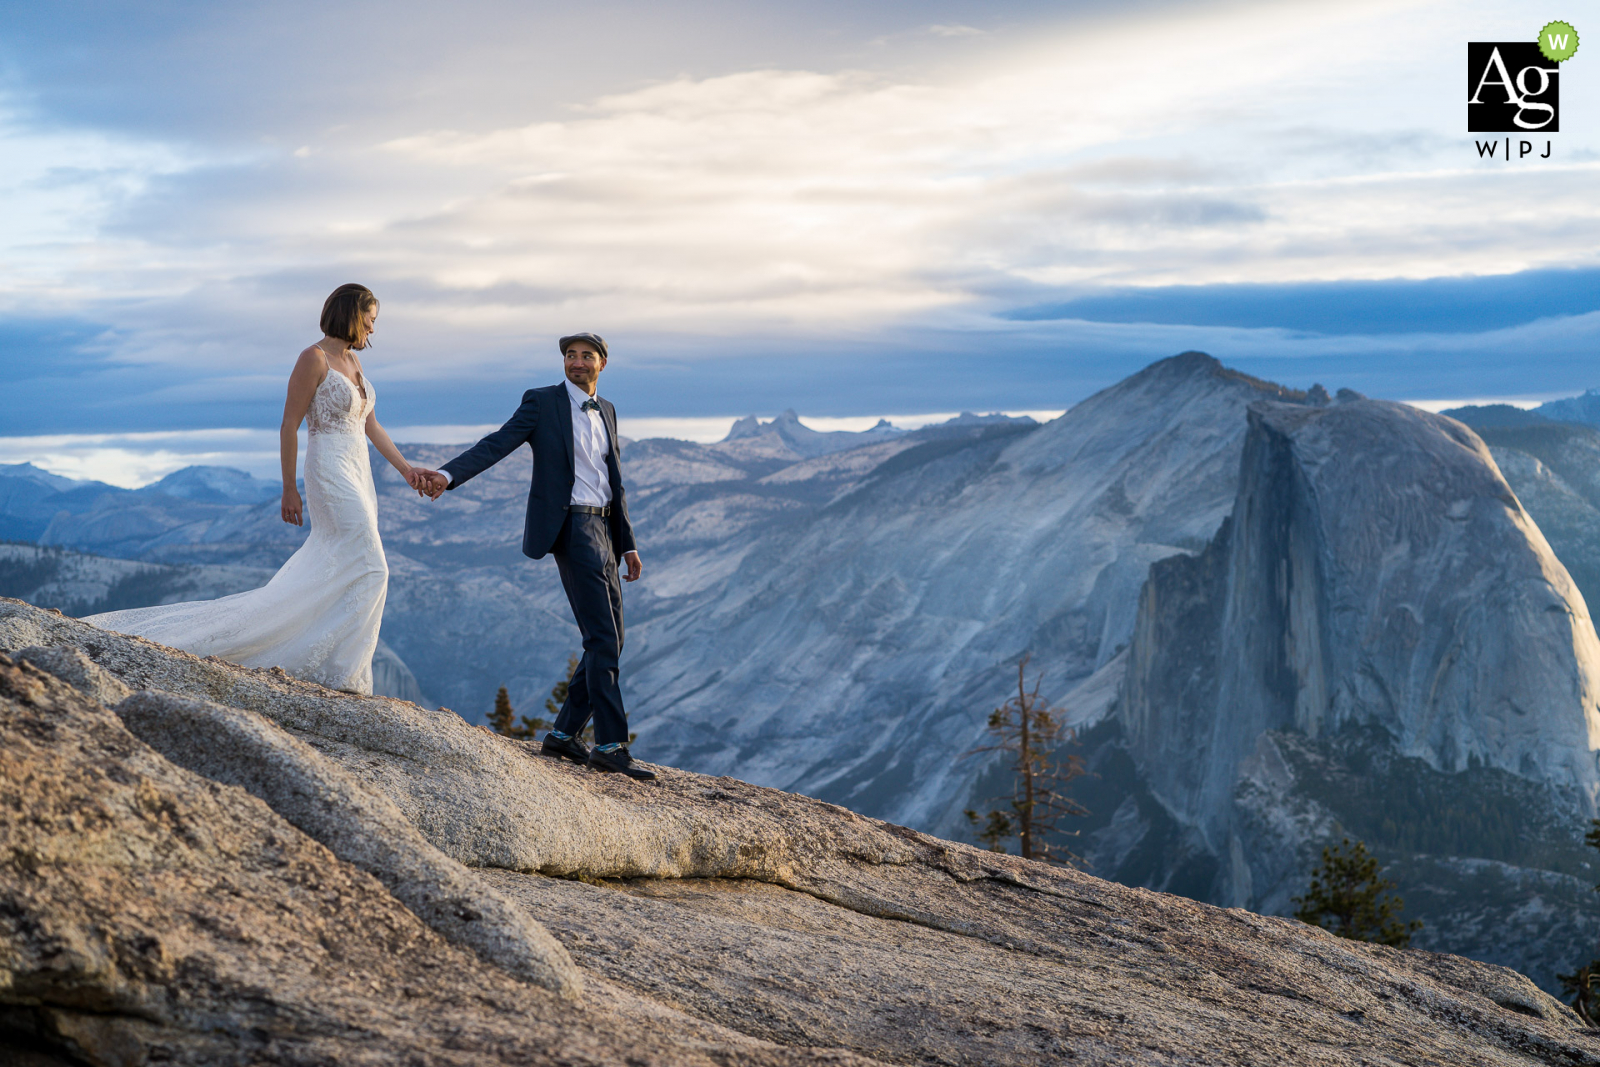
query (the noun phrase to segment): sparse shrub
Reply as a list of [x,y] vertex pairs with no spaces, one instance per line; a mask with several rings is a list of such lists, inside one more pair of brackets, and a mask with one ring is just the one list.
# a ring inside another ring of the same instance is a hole
[[1403,922],[1397,917],[1403,908],[1403,899],[1392,894],[1396,884],[1380,877],[1378,861],[1368,851],[1364,843],[1345,838],[1339,847],[1323,847],[1321,864],[1314,870],[1306,894],[1292,899],[1299,906],[1294,916],[1301,921],[1324,928],[1340,937],[1406,948],[1414,931],[1421,928],[1421,921]]
[[515,738],[532,738],[537,730],[544,727],[544,719],[531,719],[523,715],[521,723],[517,723],[507,687],[501,686],[496,695],[494,710],[490,713],[489,720],[490,728],[502,735]]
[[1074,739],[1074,732],[1060,720],[1065,709],[1051,708],[1039,694],[1040,674],[1031,690],[1026,685],[1025,671],[1031,655],[1024,655],[1018,665],[1017,694],[990,714],[986,730],[997,739],[995,743],[970,750],[964,757],[994,751],[1007,752],[1014,775],[1012,793],[1002,806],[982,814],[970,808],[964,812],[970,823],[981,828],[976,833],[991,851],[1006,852],[1004,840],[1018,838],[1020,856],[1072,866],[1081,858],[1051,842],[1050,836],[1077,836],[1077,831],[1062,831],[1057,824],[1062,817],[1088,815],[1087,809],[1066,795],[1066,783],[1087,772],[1080,756],[1068,755],[1064,760],[1052,759],[1051,752]]
[[1594,987],[1600,980],[1600,959],[1578,968],[1573,974],[1557,974],[1557,979],[1561,982],[1564,993],[1572,998],[1571,1005],[1587,1026],[1597,1027],[1596,1019],[1600,1014],[1600,1004],[1596,1004],[1599,991]]
[[[1578,968],[1571,974],[1556,974],[1565,993],[1572,998],[1571,1005],[1586,1024],[1592,1027],[1600,1026],[1600,989],[1595,988],[1600,982],[1600,957]],[[1593,819],[1584,840],[1587,845],[1600,850],[1600,819]],[[1600,885],[1596,885],[1595,890],[1600,892]]]
[[513,728],[513,719],[514,711],[511,704],[507,687],[501,686],[497,691],[494,707],[488,718],[488,723],[491,729],[498,733],[505,735]]

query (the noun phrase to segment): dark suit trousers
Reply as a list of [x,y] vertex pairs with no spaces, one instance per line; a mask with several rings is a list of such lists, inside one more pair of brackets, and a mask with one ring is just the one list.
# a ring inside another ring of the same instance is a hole
[[623,641],[623,619],[620,579],[606,519],[598,515],[570,513],[552,550],[570,606],[582,636],[583,656],[569,684],[567,697],[554,724],[554,730],[577,736],[593,717],[596,744],[628,743],[627,721],[619,684],[619,659]]

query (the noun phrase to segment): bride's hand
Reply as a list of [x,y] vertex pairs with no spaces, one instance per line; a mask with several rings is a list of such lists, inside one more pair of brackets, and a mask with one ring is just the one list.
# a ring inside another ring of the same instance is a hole
[[428,497],[428,471],[417,467],[409,467],[404,474],[407,484],[422,497]]
[[285,488],[282,498],[281,509],[282,521],[298,526],[302,525],[303,508],[301,498],[296,489],[292,488]]
[[413,467],[406,475],[407,482],[421,495],[431,500],[437,499],[444,490],[447,484],[440,473],[430,469]]

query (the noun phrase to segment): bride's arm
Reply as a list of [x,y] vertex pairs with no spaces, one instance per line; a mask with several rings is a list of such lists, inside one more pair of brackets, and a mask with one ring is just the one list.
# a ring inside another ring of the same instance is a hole
[[419,475],[416,468],[408,463],[393,443],[387,431],[380,425],[374,412],[369,415],[365,425],[366,435],[377,449],[395,468],[413,488],[418,488]]
[[326,363],[321,351],[312,345],[301,353],[289,380],[283,420],[280,429],[280,461],[284,488],[281,506],[281,515],[283,522],[302,525],[303,506],[295,481],[298,446],[297,436],[299,425],[304,419],[317,389],[326,373]]

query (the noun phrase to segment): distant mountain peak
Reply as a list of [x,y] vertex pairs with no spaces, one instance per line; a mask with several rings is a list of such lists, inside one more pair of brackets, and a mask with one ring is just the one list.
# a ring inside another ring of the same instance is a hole
[[1309,399],[1306,391],[1291,388],[1226,366],[1209,354],[1194,349],[1155,362],[1117,385],[1156,381],[1175,381],[1200,380],[1206,377],[1217,377],[1241,382],[1251,386],[1266,398],[1293,403],[1305,403]]
[[758,435],[762,432],[763,425],[756,415],[749,415],[735,421],[723,441],[731,441]]
[[964,410],[959,416],[934,425],[943,427],[979,426],[1005,424],[1014,424],[1018,425],[1037,424],[1037,421],[1030,416],[1010,416],[1000,412],[979,414]]
[[788,408],[774,418],[764,422],[754,415],[738,419],[724,438],[722,443],[772,436],[798,455],[809,458],[856,447],[905,432],[881,417],[872,428],[861,431],[819,431],[805,425],[793,408]]
[[1550,420],[1537,412],[1523,409],[1507,404],[1489,404],[1485,405],[1470,405],[1443,410],[1440,414],[1453,418],[1475,429],[1518,427],[1533,425],[1548,425]]
[[1150,366],[1155,367],[1167,366],[1190,373],[1201,372],[1209,372],[1224,369],[1224,365],[1219,360],[1207,353],[1196,350],[1188,350],[1174,356],[1158,361]]
[[55,474],[38,467],[30,462],[17,463],[19,464],[0,465],[0,476],[24,479],[57,491],[70,489],[87,483],[81,480]]
[[276,484],[255,477],[247,472],[233,468],[193,465],[174,472],[140,490],[145,493],[158,493],[202,503],[236,504],[245,503],[258,503],[275,497],[280,492]]
[[1600,426],[1600,388],[1590,388],[1580,395],[1549,401],[1534,409],[1542,416],[1551,420],[1581,423],[1593,426]]

